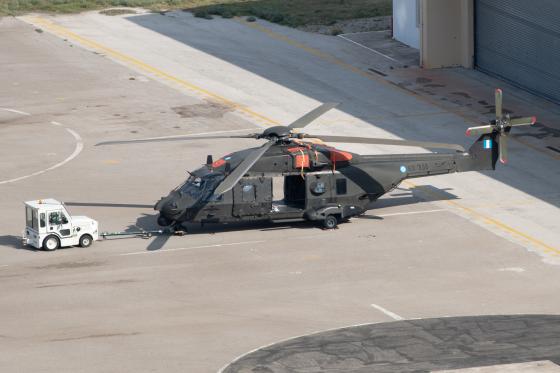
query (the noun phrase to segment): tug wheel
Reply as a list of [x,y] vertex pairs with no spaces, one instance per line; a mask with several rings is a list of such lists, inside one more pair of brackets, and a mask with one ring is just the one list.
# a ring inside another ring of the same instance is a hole
[[327,215],[323,221],[323,227],[327,229],[333,229],[337,227],[338,221],[337,217],[333,215]]
[[49,251],[53,251],[59,248],[60,246],[60,241],[57,236],[52,235],[47,237],[46,237],[44,241],[42,246],[44,250]]
[[82,247],[89,247],[93,243],[93,239],[89,234],[85,234],[81,236],[79,240],[79,245]]

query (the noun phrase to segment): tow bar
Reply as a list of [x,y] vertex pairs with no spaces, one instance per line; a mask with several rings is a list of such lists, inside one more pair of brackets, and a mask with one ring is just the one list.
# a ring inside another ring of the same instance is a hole
[[103,232],[99,235],[104,238],[102,239],[107,239],[111,237],[139,237],[145,239],[151,238],[154,235],[161,235],[165,234],[183,236],[186,232],[182,230],[164,229],[166,230],[154,230],[148,231],[144,230],[136,231],[129,231],[107,232]]

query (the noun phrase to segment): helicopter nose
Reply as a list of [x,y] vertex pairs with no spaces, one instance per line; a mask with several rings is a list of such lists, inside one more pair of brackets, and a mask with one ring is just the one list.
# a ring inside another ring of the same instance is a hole
[[179,207],[177,197],[174,193],[170,193],[167,197],[163,197],[155,204],[154,208],[160,212],[157,221],[158,225],[166,227],[174,223],[178,218],[181,215],[182,211]]
[[157,220],[158,225],[165,227],[166,227],[172,224],[172,221],[170,220],[166,217],[161,214],[160,214]]

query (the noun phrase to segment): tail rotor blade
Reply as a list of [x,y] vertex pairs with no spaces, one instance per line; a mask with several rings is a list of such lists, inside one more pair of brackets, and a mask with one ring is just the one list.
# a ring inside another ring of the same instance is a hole
[[246,156],[246,157],[218,186],[214,192],[214,195],[218,196],[232,189],[237,183],[247,172],[266,152],[270,147],[276,143],[276,140],[271,140],[260,147],[254,150]]
[[495,90],[495,103],[496,117],[497,119],[501,119],[503,115],[502,104],[502,98],[503,94],[501,88],[500,90],[499,88]]
[[511,119],[509,123],[512,127],[518,126],[531,125],[535,124],[537,119],[533,116],[534,117],[528,117]]
[[328,111],[334,108],[340,104],[338,103],[325,103],[320,106],[309,112],[295,121],[291,123],[288,127],[290,129],[302,128],[312,122],[316,119],[324,114]]
[[508,160],[507,141],[507,136],[503,134],[499,137],[499,155],[500,161],[502,164],[506,164]]
[[494,129],[494,127],[490,125],[485,125],[483,126],[471,127],[467,129],[466,134],[468,136],[480,136],[480,135],[492,133]]

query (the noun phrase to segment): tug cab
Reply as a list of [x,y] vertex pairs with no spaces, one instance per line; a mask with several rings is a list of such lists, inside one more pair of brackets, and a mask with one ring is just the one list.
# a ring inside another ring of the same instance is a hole
[[24,245],[29,245],[39,249],[41,248],[48,251],[53,251],[61,247],[65,247],[79,245],[83,247],[88,247],[99,237],[98,228],[98,222],[85,216],[71,216],[68,212],[63,203],[53,199],[45,199],[25,202],[26,225],[22,239]]

